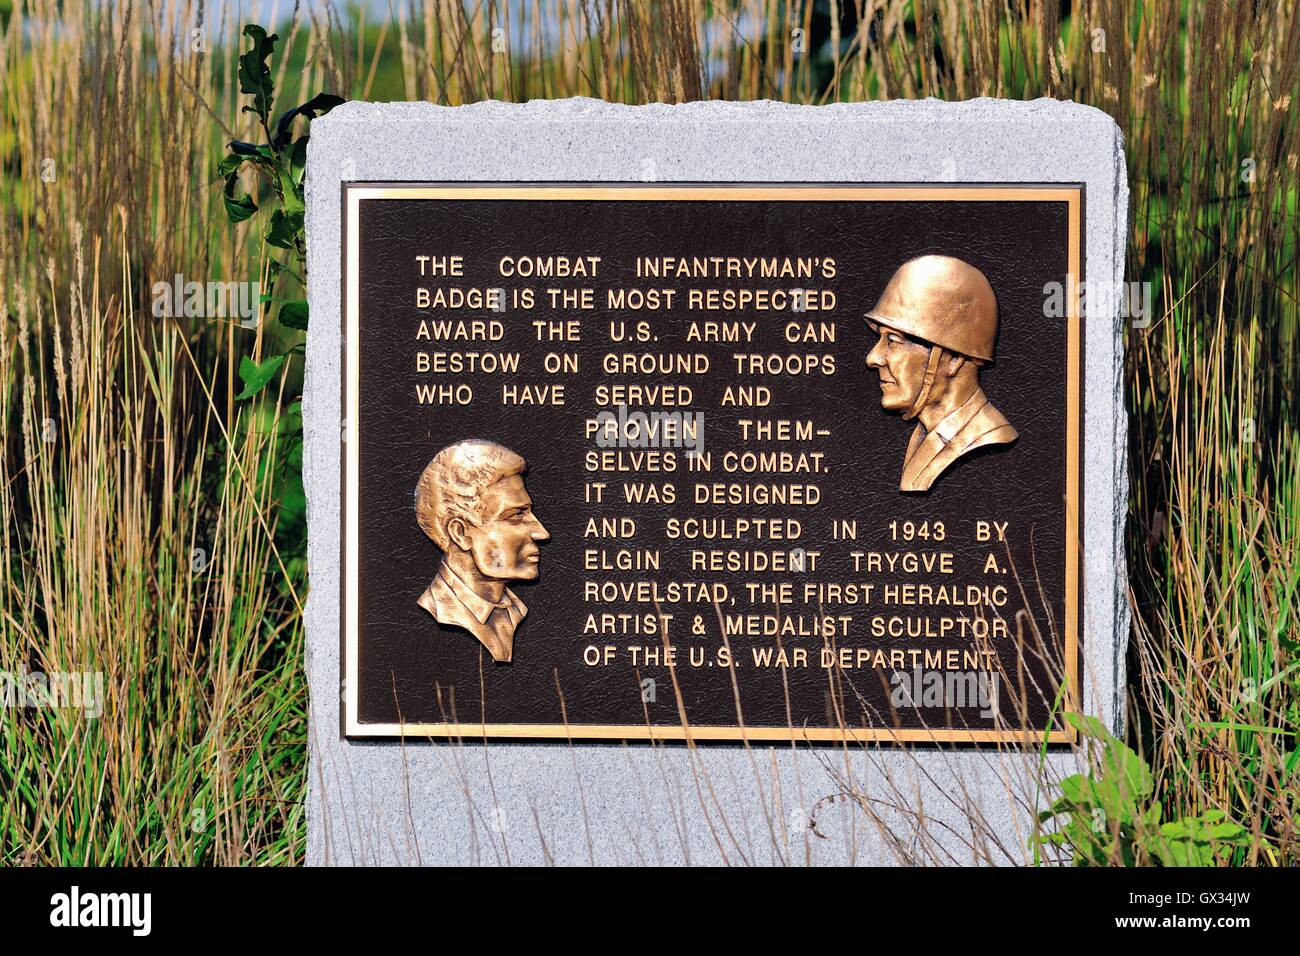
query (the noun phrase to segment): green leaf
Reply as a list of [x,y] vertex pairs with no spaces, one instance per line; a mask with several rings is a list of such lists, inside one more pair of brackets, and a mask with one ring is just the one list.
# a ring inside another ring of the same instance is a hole
[[300,189],[304,178],[307,156],[307,144],[310,136],[305,135],[295,141],[290,151],[290,168],[295,186]]
[[1111,738],[1102,720],[1092,716],[1068,711],[1064,716],[1067,722],[1073,726],[1082,734],[1093,739],[1104,742]]
[[1151,827],[1157,826],[1160,822],[1162,815],[1162,806],[1159,801],[1152,803],[1143,816],[1143,821],[1146,826]]
[[246,356],[240,358],[239,377],[244,383],[244,389],[236,396],[236,400],[246,400],[261,391],[271,380],[285,360],[286,356],[282,354],[273,356],[259,365]]
[[266,242],[279,248],[290,249],[295,249],[295,239],[301,234],[303,226],[303,218],[301,214],[293,215],[286,214],[283,210],[275,210],[272,214],[269,228],[265,236]]
[[1075,774],[1060,780],[1060,787],[1062,794],[1062,800],[1075,804],[1085,804],[1090,802],[1093,794],[1092,781],[1082,774]]
[[274,161],[274,152],[267,146],[235,140],[231,140],[227,145],[231,153],[247,160],[268,164]]
[[281,273],[285,270],[283,265],[276,259],[272,257],[266,260],[267,267],[263,287],[265,290],[262,295],[264,301],[271,301],[273,297],[271,294],[275,288]]
[[296,217],[300,220],[305,213],[305,204],[299,183],[295,180],[292,170],[286,167],[282,167],[277,170],[277,182],[284,212],[289,216]]
[[1139,804],[1144,804],[1154,790],[1154,779],[1144,761],[1133,751],[1121,742],[1112,738],[1102,758],[1101,779],[1094,782],[1097,800],[1103,808],[1108,820],[1132,824],[1137,817]]
[[287,111],[279,117],[272,143],[275,149],[281,150],[291,139],[293,120],[300,115],[310,120],[326,114],[335,107],[345,102],[344,98],[329,93],[319,93],[307,102]]
[[308,326],[308,306],[305,300],[290,300],[282,304],[279,315],[280,322],[287,327],[305,331]]
[[232,173],[226,177],[223,196],[226,213],[233,224],[246,220],[256,212],[258,207],[249,195],[238,193],[238,173]]
[[217,167],[218,175],[228,178],[239,170],[245,162],[271,170],[275,169],[275,158],[268,147],[255,145],[236,141],[232,141],[227,144],[230,153],[220,160]]
[[1151,839],[1151,850],[1165,866],[1210,866],[1215,864],[1217,852],[1222,849],[1246,845],[1249,841],[1249,835],[1245,828],[1229,820],[1223,810],[1211,809],[1201,815],[1168,822],[1161,826],[1158,837]]
[[253,42],[251,48],[239,57],[238,77],[241,92],[253,96],[253,105],[244,107],[243,112],[255,112],[264,124],[269,123],[269,115],[274,98],[274,86],[269,67],[267,62],[273,53],[278,38],[276,34],[267,35],[265,29],[256,24],[247,24],[241,32]]
[[1108,821],[1133,825],[1139,814],[1139,805],[1144,805],[1154,789],[1154,779],[1147,765],[1132,749],[1110,734],[1103,721],[1085,714],[1067,713],[1065,719],[1082,734],[1101,743],[1102,747],[1096,774],[1092,780],[1093,793],[1092,801],[1103,809]]
[[1279,727],[1273,727],[1266,725],[1237,723],[1232,721],[1195,721],[1190,725],[1202,728],[1209,729],[1239,731],[1255,733],[1267,733],[1285,736],[1295,736],[1294,732],[1286,731]]
[[219,161],[217,168],[217,175],[223,178],[227,178],[234,174],[247,160],[247,157],[239,155],[232,154],[224,157]]

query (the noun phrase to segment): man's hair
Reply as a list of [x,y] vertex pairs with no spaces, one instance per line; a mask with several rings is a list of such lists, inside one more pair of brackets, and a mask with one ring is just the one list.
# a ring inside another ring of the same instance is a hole
[[421,529],[444,552],[451,543],[446,528],[452,518],[459,517],[472,524],[478,525],[485,517],[482,498],[485,491],[501,479],[525,472],[527,465],[525,459],[507,448],[487,440],[474,439],[458,442],[439,451],[422,472],[415,491],[415,508],[417,521]]

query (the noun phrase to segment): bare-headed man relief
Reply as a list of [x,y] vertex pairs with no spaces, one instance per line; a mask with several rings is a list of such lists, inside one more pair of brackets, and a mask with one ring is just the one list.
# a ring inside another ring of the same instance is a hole
[[417,602],[440,623],[463,628],[480,641],[496,662],[511,662],[514,632],[528,609],[506,585],[508,581],[531,581],[539,577],[540,543],[550,536],[535,514],[522,477],[528,466],[523,457],[496,443],[477,439],[458,442],[439,451],[424,469],[415,492],[415,510],[419,526],[444,554],[436,576]]

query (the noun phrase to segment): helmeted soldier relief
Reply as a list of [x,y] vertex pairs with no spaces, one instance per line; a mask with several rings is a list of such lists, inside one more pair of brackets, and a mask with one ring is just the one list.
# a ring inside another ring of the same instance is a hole
[[879,336],[866,358],[866,366],[877,369],[880,379],[882,408],[902,413],[903,420],[918,419],[904,459],[900,491],[923,492],[961,456],[983,446],[1014,442],[1019,433],[989,401],[978,381],[980,367],[993,360],[997,326],[997,300],[985,275],[968,263],[954,257],[931,255],[910,260],[896,271],[875,306],[866,313],[866,321]]
[[514,632],[528,609],[505,584],[512,580],[535,580],[539,575],[540,552],[538,544],[550,535],[532,511],[532,502],[522,478],[528,463],[513,451],[487,440],[466,440],[440,450],[423,470],[415,492],[415,512],[420,528],[444,553],[436,576],[417,602],[440,623],[461,627],[478,639],[497,662],[511,662]]

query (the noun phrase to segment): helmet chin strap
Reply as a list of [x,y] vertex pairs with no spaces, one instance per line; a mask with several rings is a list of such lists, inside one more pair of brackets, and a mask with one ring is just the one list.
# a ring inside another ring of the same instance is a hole
[[938,368],[944,351],[940,346],[931,346],[922,385],[910,410],[902,416],[903,420],[910,420],[916,417],[928,402],[936,380]]

